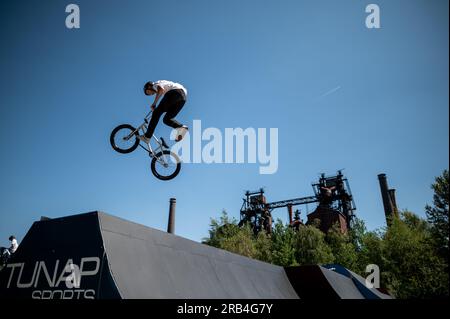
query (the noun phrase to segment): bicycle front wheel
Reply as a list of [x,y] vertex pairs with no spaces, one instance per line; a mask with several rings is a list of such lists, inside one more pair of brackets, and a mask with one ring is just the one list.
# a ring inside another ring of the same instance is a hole
[[137,148],[139,144],[139,140],[137,137],[138,133],[134,127],[128,124],[123,124],[116,127],[112,132],[110,136],[110,142],[113,149],[118,152],[124,154],[129,153],[133,151]]
[[161,180],[170,180],[177,176],[181,169],[181,161],[178,155],[168,150],[163,151],[158,153],[152,158],[151,167],[152,172],[155,177]]

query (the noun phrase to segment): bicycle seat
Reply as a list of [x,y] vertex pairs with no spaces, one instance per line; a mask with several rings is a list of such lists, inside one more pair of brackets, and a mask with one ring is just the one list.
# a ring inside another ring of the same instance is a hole
[[170,148],[169,147],[163,138],[163,137],[160,138],[162,146],[166,148]]

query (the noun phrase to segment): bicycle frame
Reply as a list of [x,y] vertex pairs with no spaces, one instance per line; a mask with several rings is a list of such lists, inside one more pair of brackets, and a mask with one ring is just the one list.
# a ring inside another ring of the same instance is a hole
[[[140,142],[139,144],[143,149],[147,151],[152,159],[159,151],[163,152],[164,148],[162,141],[159,139],[153,134],[152,137],[156,142],[158,146],[156,149],[153,149],[150,142],[148,144],[144,145],[143,146]],[[151,117],[152,111],[151,111],[145,116],[144,120],[144,124],[143,122],[139,127],[137,127],[135,131],[131,132],[125,139],[128,140],[133,137],[137,134],[142,135],[146,132],[148,128],[149,120]],[[164,155],[156,159],[166,167],[168,164],[166,160]]]

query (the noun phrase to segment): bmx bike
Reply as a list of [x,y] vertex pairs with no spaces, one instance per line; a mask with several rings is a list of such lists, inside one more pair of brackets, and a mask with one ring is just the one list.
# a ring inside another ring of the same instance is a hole
[[[148,153],[151,158],[151,170],[153,175],[157,178],[165,181],[170,180],[177,176],[181,169],[181,161],[177,154],[169,150],[169,147],[162,137],[159,140],[154,134],[148,144],[143,142],[139,139],[139,135],[143,135],[147,130],[152,111],[150,111],[145,117],[143,123],[136,128],[129,124],[122,124],[113,129],[110,136],[110,142],[113,149],[122,154],[132,153],[138,146],[142,147]],[[158,146],[154,149],[151,145],[152,140]]]

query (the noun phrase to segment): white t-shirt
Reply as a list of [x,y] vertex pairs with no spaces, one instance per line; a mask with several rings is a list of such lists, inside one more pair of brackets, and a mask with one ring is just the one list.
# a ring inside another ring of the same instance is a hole
[[10,249],[11,253],[15,253],[16,249],[17,251],[18,245],[16,238],[15,240],[14,238],[11,242],[11,247]]
[[187,91],[185,87],[178,83],[170,81],[164,80],[161,80],[154,82],[153,88],[156,92],[157,90],[157,86],[162,88],[164,94],[171,90],[178,89],[182,89],[185,94],[187,97]]

